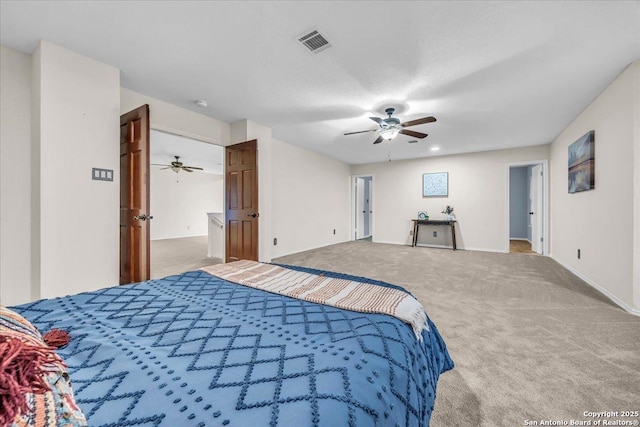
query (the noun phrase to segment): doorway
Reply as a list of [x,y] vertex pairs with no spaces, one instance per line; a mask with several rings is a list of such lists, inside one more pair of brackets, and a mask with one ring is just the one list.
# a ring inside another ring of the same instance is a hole
[[368,175],[353,176],[353,192],[354,196],[353,207],[354,216],[353,220],[354,240],[369,241],[373,241],[373,176]]
[[506,252],[513,253],[523,253],[544,255],[548,253],[548,207],[548,181],[546,177],[547,161],[537,161],[513,164],[509,164],[507,183],[507,237]]
[[217,263],[221,263],[224,258],[224,185],[223,166],[224,148],[210,143],[170,132],[151,129],[150,136],[150,207],[154,217],[150,228],[151,264],[151,278],[156,279]]
[[225,262],[231,262],[241,260],[251,260],[258,261],[259,253],[259,222],[257,157],[258,153],[257,139],[225,147],[225,211],[226,243]]

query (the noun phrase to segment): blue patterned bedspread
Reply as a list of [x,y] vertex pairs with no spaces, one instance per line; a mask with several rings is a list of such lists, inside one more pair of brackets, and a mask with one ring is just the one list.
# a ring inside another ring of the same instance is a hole
[[[14,308],[45,332],[54,327],[68,330],[72,338],[70,344],[59,351],[68,365],[77,400],[92,427],[105,426],[226,426],[249,427],[272,426],[427,426],[433,409],[439,374],[454,367],[442,339],[431,321],[420,342],[408,325],[388,315],[358,313],[298,300],[227,282],[201,271],[193,271],[179,275],[132,285],[118,286],[68,297],[37,301]],[[297,267],[289,268],[389,286],[376,281]]]

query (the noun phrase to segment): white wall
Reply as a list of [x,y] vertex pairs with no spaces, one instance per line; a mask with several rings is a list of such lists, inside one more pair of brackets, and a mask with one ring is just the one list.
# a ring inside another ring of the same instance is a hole
[[39,93],[40,137],[34,141],[34,149],[40,152],[40,211],[34,213],[34,221],[40,222],[40,297],[47,298],[101,288],[118,283],[119,255],[118,225],[119,205],[119,174],[115,173],[114,182],[96,181],[91,180],[91,167],[119,170],[119,141],[120,81],[119,70],[42,40],[36,54],[39,58]]
[[162,166],[150,166],[150,200],[151,204],[150,212],[153,217],[150,227],[151,240],[198,236],[208,235],[208,212],[224,212],[224,187],[223,176],[199,172],[190,173],[182,171],[177,174],[169,169],[161,170]]
[[31,161],[31,56],[0,45],[0,124],[0,201],[0,287],[0,305],[17,305],[31,300],[31,172],[28,166]]
[[[634,164],[634,157],[640,149],[640,136],[637,124],[640,120],[637,107],[640,94],[638,83],[640,68],[640,62],[636,62],[629,67],[574,120],[551,144],[551,175],[553,183],[551,193],[551,252],[554,258],[629,309],[640,309],[639,293],[640,284],[636,284],[635,297],[633,280],[634,266],[640,265],[638,240],[634,241],[634,219],[637,227],[640,211],[634,209],[634,197],[638,198],[639,188],[633,186],[638,172]],[[595,130],[595,189],[568,195],[567,163],[568,159],[568,146],[590,130]],[[581,259],[577,259],[577,249],[581,249]]]
[[264,262],[269,262],[273,259],[272,250],[272,236],[273,200],[271,192],[273,167],[272,162],[272,149],[273,141],[271,128],[259,124],[248,120],[246,120],[247,132],[245,141],[256,139],[258,140],[258,148],[257,158],[259,189],[258,197],[259,211],[259,261]]
[[[349,217],[349,186],[350,166],[342,162],[314,152],[272,138],[271,129],[248,120],[243,120],[232,124],[231,135],[232,144],[257,139],[258,146],[259,208],[259,260],[268,263],[274,258],[335,243],[343,242],[348,239]],[[278,239],[278,245],[273,245],[273,238]]]
[[[373,174],[373,241],[400,244],[411,244],[412,219],[416,218],[418,211],[427,211],[431,219],[445,218],[442,211],[446,205],[452,205],[457,221],[457,246],[464,249],[504,252],[509,250],[504,246],[510,229],[506,221],[508,164],[518,162],[549,159],[549,145],[483,152],[353,166],[352,174]],[[449,196],[445,198],[423,198],[422,193],[422,174],[433,172],[449,172]],[[421,226],[418,244],[451,245],[449,228]],[[432,237],[432,231],[439,233],[437,238]]]
[[32,62],[31,79],[32,83],[31,92],[31,155],[30,164],[24,166],[30,168],[31,184],[30,192],[31,198],[31,210],[30,214],[31,220],[30,258],[31,270],[31,298],[35,300],[40,298],[40,282],[41,278],[40,269],[40,249],[41,233],[40,212],[41,208],[40,189],[41,175],[40,166],[41,164],[40,159],[41,153],[39,147],[41,136],[40,116],[41,96],[41,65],[40,44],[31,57]]
[[350,166],[342,162],[314,152],[272,139],[272,188],[271,192],[272,206],[272,239],[278,238],[278,244],[272,248],[272,257],[276,257],[337,243],[347,241],[349,237],[350,197],[349,184]]
[[144,104],[148,104],[150,109],[150,124],[151,128],[223,146],[230,144],[230,124],[168,103],[121,87],[120,92],[120,115],[128,112]]
[[635,68],[634,77],[635,83],[632,88],[633,92],[636,94],[635,98],[633,115],[635,123],[634,130],[634,186],[633,231],[634,246],[632,258],[633,262],[633,271],[634,305],[636,312],[640,307],[640,118],[640,80],[640,72],[637,71],[638,67],[638,61],[633,65]]

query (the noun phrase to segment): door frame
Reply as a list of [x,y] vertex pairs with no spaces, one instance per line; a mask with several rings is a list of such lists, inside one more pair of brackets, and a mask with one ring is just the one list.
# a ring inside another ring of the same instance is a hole
[[[213,145],[219,147],[223,150],[222,175],[223,187],[223,191],[224,193],[226,175],[225,174],[225,169],[226,165],[224,161],[224,151],[225,147],[219,140],[178,129],[156,124],[150,122],[150,130],[166,133],[200,142],[206,144]],[[224,261],[226,254],[226,244],[222,244],[222,258]],[[149,144],[150,142],[150,154],[151,150],[152,140],[150,136]],[[151,259],[153,258],[153,254],[151,252],[149,262],[151,265]],[[223,233],[225,233],[226,225],[223,225]],[[151,179],[149,179],[149,187],[151,190]],[[225,211],[224,200],[223,201],[223,211]],[[150,164],[149,166],[149,173],[151,173]],[[223,199],[226,198],[223,193]],[[150,208],[151,206],[151,198],[150,200]]]
[[[531,210],[528,212],[533,212],[534,216],[530,215],[531,231],[531,249],[538,254],[544,253],[544,242],[535,242],[534,238],[540,236],[542,231],[544,230],[544,218],[540,215],[535,215],[536,211],[543,211],[543,206],[542,199],[544,195],[542,182],[543,182],[544,173],[542,171],[542,165],[531,165],[531,176],[529,179],[529,198],[531,202]],[[532,190],[535,190],[535,194],[532,194]],[[534,236],[534,229],[536,233]],[[535,200],[531,197],[534,196]]]
[[[229,256],[230,238],[230,233],[232,229],[229,226],[230,217],[229,212],[229,182],[227,179],[227,169],[230,165],[229,160],[229,150],[242,146],[253,146],[255,151],[254,168],[254,180],[256,196],[251,200],[256,206],[252,206],[253,218],[252,226],[255,225],[256,230],[255,235],[255,239],[252,238],[252,244],[255,240],[255,261],[259,261],[261,256],[260,239],[260,230],[261,226],[260,215],[260,200],[259,193],[260,182],[259,175],[259,160],[258,139],[253,139],[242,142],[228,145],[224,147],[225,151],[224,162],[224,194],[225,200],[224,204],[225,212],[224,218],[225,226],[225,240],[224,263],[230,262]],[[242,260],[247,258],[238,258]]]
[[371,178],[370,187],[371,200],[370,201],[370,207],[371,213],[369,217],[370,225],[369,231],[373,241],[375,237],[375,225],[374,216],[376,212],[376,198],[374,194],[375,190],[375,184],[374,186],[375,174],[359,174],[351,176],[351,184],[350,188],[351,192],[350,202],[351,200],[350,228],[349,241],[356,241],[356,214],[357,216],[356,208],[357,204],[356,200],[357,194],[355,189],[356,187],[356,178]]
[[548,160],[536,160],[507,163],[505,170],[506,174],[505,213],[505,224],[504,253],[510,253],[510,170],[512,167],[533,166],[542,165],[543,181],[542,189],[543,193],[542,202],[543,207],[542,224],[543,230],[542,234],[543,240],[543,256],[550,256],[549,247],[550,249],[549,204],[549,188],[550,190],[549,179]]

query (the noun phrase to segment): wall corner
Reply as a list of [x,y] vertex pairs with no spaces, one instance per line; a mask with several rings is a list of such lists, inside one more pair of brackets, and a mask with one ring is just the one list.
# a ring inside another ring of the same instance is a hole
[[640,313],[640,59],[631,64],[634,83],[634,111],[633,118],[634,122],[633,137],[634,168],[633,201],[633,263],[633,308]]

